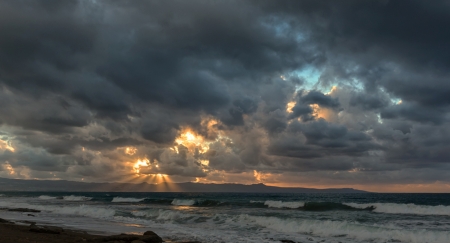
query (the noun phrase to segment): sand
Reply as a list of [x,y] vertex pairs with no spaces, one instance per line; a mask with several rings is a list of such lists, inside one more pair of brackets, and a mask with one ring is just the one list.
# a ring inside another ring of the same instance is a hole
[[0,243],[64,243],[87,242],[132,243],[160,243],[164,241],[152,231],[145,232],[144,235],[127,235],[125,234],[109,236],[92,235],[85,232],[60,228],[61,227],[42,226],[31,223],[28,225],[22,225],[16,224],[7,220],[0,219]]

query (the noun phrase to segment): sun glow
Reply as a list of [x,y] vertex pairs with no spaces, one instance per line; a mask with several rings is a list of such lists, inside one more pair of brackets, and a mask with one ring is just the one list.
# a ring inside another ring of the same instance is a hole
[[125,149],[125,153],[129,155],[133,155],[137,152],[137,148],[133,147],[126,147]]
[[15,152],[15,148],[13,147],[12,146],[10,142],[11,141],[8,141],[0,140],[0,149],[4,150],[8,150],[12,152]]
[[338,87],[337,89],[337,86],[332,86],[332,87],[329,92],[328,92],[324,94],[329,95],[336,91],[337,91]]
[[[197,134],[193,131],[188,128],[183,130],[183,131],[175,141],[178,145],[182,145],[186,147],[187,147],[190,152],[195,152],[196,148],[201,153],[205,153],[209,148],[208,144],[209,144],[203,137],[203,136]],[[175,145],[175,147],[170,149],[178,153],[179,153],[178,149]]]
[[146,159],[140,160],[140,159],[134,164],[133,168],[136,174],[139,174],[140,172],[141,167],[148,167],[150,162],[148,159]]
[[313,111],[312,114],[316,119],[320,118],[324,119],[328,121],[332,120],[335,115],[336,117],[336,114],[332,109],[321,107],[317,104],[311,104],[310,107],[311,107]]
[[286,106],[286,112],[291,113],[294,111],[292,109],[295,107],[296,103],[295,101],[290,101],[292,102],[288,102]]

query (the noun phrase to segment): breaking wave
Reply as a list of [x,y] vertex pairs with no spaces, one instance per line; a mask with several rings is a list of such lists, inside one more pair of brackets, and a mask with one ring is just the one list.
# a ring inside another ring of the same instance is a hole
[[435,206],[424,205],[408,204],[384,203],[371,203],[367,204],[347,203],[343,204],[355,208],[365,208],[372,207],[374,212],[382,213],[395,214],[405,214],[428,215],[443,215],[450,216],[450,206],[445,206],[441,205]]
[[79,196],[71,195],[69,196],[63,196],[63,199],[67,201],[88,201],[92,199],[92,197]]
[[343,239],[357,239],[358,241],[369,242],[381,240],[385,242],[406,242],[421,243],[419,242],[435,243],[450,242],[450,232],[444,231],[438,231],[420,230],[412,231],[401,229],[388,225],[366,225],[343,221],[336,221],[326,220],[328,221],[312,220],[284,219],[275,217],[255,216],[243,214],[237,217],[236,221],[244,225],[249,224],[262,226],[279,232],[292,233],[298,233],[321,236],[332,237],[339,237],[341,242],[346,241]]
[[138,211],[132,212],[132,216],[133,215],[137,217],[141,217],[148,218],[153,220],[174,221],[185,220],[189,219],[198,218],[198,215],[180,212],[179,211],[167,210],[160,209],[158,210],[154,210]]
[[188,199],[174,199],[171,204],[173,205],[180,206],[192,206],[196,204],[196,200]]
[[98,218],[110,218],[114,216],[115,214],[115,210],[107,208],[98,207],[94,207],[86,205],[81,205],[77,207],[51,207],[40,210],[48,210],[54,213],[61,214],[77,215]]
[[46,200],[50,200],[57,199],[57,197],[50,196],[44,195],[42,195],[38,197],[39,199]]
[[86,205],[74,206],[67,206],[45,205],[34,205],[26,203],[4,202],[0,202],[0,207],[13,208],[24,208],[45,211],[57,214],[73,215],[84,216],[94,218],[112,218],[115,214],[115,210],[113,209],[102,207],[98,207]]
[[[328,202],[306,202],[294,201],[292,202],[274,201],[269,200],[264,202],[264,205],[270,208],[277,208],[298,209],[308,211],[319,211],[342,210],[373,210],[374,207],[370,205],[363,207],[353,207],[353,206],[340,203]],[[252,201],[250,202],[256,204],[256,203],[261,204],[257,201]]]
[[270,208],[289,208],[293,209],[302,207],[306,204],[303,202],[291,202],[275,201],[271,201],[269,200],[264,202],[264,205],[266,205]]
[[112,202],[120,203],[125,202],[140,202],[145,200],[147,198],[128,198],[118,197],[114,197],[112,200]]
[[371,206],[363,207],[354,207],[340,203],[328,202],[306,202],[302,209],[306,211],[321,211],[342,210],[372,210],[375,208]]

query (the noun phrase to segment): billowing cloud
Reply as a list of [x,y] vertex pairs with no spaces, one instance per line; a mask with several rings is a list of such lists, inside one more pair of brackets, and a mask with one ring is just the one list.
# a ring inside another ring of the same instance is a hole
[[0,150],[0,176],[16,178],[49,178],[94,181],[154,181],[153,176],[173,181],[231,182],[321,186],[358,185],[369,188],[371,184],[448,184],[450,139],[450,61],[449,36],[444,30],[450,23],[449,5],[447,1],[412,1],[405,3],[398,1],[178,1],[174,2],[154,1],[19,1],[7,0],[0,3]]

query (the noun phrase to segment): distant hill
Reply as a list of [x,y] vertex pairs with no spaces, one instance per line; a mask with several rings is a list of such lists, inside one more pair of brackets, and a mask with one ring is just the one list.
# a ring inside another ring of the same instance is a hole
[[0,191],[64,191],[73,192],[77,191],[90,192],[234,192],[257,193],[367,193],[363,191],[350,188],[340,188],[324,189],[302,188],[277,187],[260,184],[245,185],[241,184],[208,184],[187,182],[185,183],[169,183],[149,184],[144,182],[139,184],[127,183],[91,183],[60,180],[30,180],[12,179],[0,178]]

